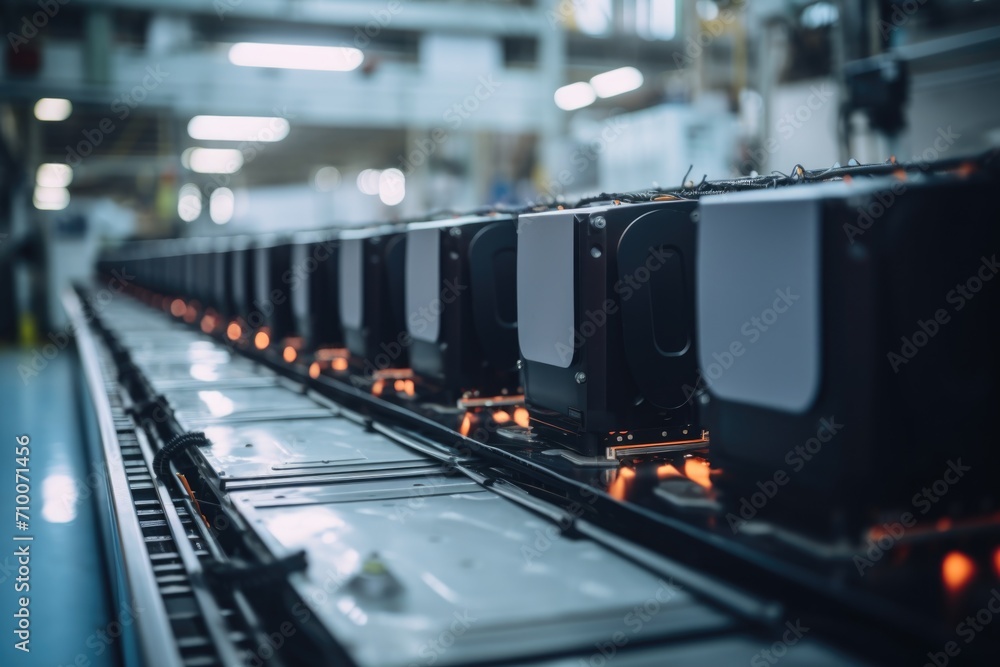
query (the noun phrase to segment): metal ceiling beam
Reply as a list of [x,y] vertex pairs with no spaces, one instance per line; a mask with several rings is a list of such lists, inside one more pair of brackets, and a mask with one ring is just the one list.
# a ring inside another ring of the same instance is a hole
[[299,23],[365,29],[370,23],[382,30],[453,32],[519,36],[538,36],[546,30],[556,30],[542,9],[512,4],[508,6],[494,4],[404,0],[389,0],[378,4],[356,0],[333,2],[306,0],[291,2],[287,0],[171,0],[168,7],[160,0],[76,0],[83,5],[107,7],[120,9],[213,16],[222,21],[233,18],[265,20],[290,24]]

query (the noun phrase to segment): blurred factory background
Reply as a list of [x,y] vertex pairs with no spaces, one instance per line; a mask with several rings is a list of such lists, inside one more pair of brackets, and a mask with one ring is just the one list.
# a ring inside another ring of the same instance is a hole
[[30,342],[65,324],[57,296],[72,278],[89,275],[97,249],[109,239],[283,231],[408,218],[430,211],[572,198],[576,195],[792,169],[797,163],[813,169],[855,158],[863,162],[958,155],[1000,144],[1000,3],[991,0],[380,0],[6,0],[0,12],[5,50],[0,78],[0,340]]

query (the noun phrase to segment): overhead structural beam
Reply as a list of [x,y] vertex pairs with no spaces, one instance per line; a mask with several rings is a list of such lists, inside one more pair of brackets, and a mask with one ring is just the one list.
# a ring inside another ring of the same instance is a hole
[[290,2],[286,0],[171,0],[168,8],[159,0],[77,0],[80,4],[123,9],[211,16],[224,22],[230,18],[255,19],[287,23],[300,23],[364,29],[372,21],[383,30],[426,32],[453,32],[519,36],[537,36],[546,31],[558,29],[541,9],[529,7],[480,4],[469,6],[454,2],[403,0],[387,0],[381,4],[354,0],[335,2],[309,0]]

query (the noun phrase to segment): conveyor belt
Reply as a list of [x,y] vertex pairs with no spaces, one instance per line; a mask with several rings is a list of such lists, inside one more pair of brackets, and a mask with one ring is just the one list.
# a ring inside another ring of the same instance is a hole
[[[123,296],[104,307],[91,329],[75,296],[67,298],[97,408],[114,428],[101,429],[122,548],[133,593],[141,591],[154,613],[138,618],[141,641],[150,665],[322,664],[397,665],[424,664],[594,664],[615,654],[617,664],[726,664],[751,662],[755,656],[778,645],[784,664],[861,664],[812,635],[790,634],[797,621],[766,600],[731,589],[719,596],[720,584],[673,561],[625,542],[582,520],[564,520],[567,511],[495,478],[495,470],[475,456],[456,456],[446,447],[349,409],[279,376]],[[157,479],[151,468],[154,452],[179,433],[203,430],[208,440],[175,458],[169,475]],[[306,553],[306,571],[281,570],[301,549]]]
[[[122,564],[128,589],[119,593],[131,597],[135,609],[142,611],[137,620],[139,643],[147,663],[172,667],[210,667],[234,664],[240,647],[248,640],[231,608],[220,605],[192,578],[198,576],[198,560],[208,555],[199,529],[193,522],[188,508],[170,496],[151,476],[149,448],[142,431],[137,431],[126,409],[129,399],[116,379],[119,370],[106,348],[97,340],[78,329],[78,344],[99,422],[113,510],[113,526],[122,551],[112,555],[114,562]],[[77,300],[67,299],[67,309],[74,322],[80,322],[85,315]]]

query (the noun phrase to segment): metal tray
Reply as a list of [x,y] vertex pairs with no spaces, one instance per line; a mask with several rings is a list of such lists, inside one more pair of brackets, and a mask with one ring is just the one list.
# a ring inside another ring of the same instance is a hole
[[461,664],[573,650],[587,651],[621,633],[636,642],[733,628],[733,620],[685,593],[682,582],[666,582],[593,542],[562,537],[555,525],[462,478],[438,478],[356,482],[281,490],[232,492],[236,507],[277,554],[302,548],[308,552],[309,572],[292,578],[304,599],[360,665]]
[[201,429],[208,426],[244,421],[256,421],[268,419],[307,417],[330,417],[334,411],[300,394],[278,385],[259,387],[218,388],[198,390],[183,389],[171,390],[164,393],[180,425],[187,430]]
[[210,426],[204,430],[212,444],[198,449],[205,462],[217,477],[222,488],[231,489],[319,482],[373,477],[372,473],[387,475],[425,475],[440,469],[435,461],[402,446],[379,434],[364,430],[363,426],[344,417],[295,419]]
[[165,342],[160,342],[156,339],[151,339],[140,344],[122,344],[128,349],[130,358],[137,364],[153,361],[162,361],[178,363],[187,361],[192,362],[220,364],[229,362],[234,357],[230,351],[208,340],[199,340],[187,341],[180,344],[169,344]]
[[274,385],[277,381],[277,376],[262,366],[245,359],[236,357],[222,363],[210,361],[181,361],[143,356],[134,362],[156,391],[161,392],[174,389],[268,386]]

